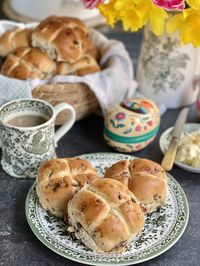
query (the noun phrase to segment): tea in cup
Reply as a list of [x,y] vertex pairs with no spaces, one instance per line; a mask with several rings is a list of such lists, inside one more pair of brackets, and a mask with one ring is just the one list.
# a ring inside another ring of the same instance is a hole
[[[19,99],[7,103],[0,108],[0,131],[2,154],[1,163],[4,170],[10,175],[16,177],[25,178],[36,177],[38,168],[42,162],[56,157],[55,147],[60,138],[72,127],[75,121],[75,111],[73,107],[66,103],[62,103],[55,106],[54,107],[45,101],[36,99]],[[55,133],[54,130],[56,116],[63,110],[67,110],[69,115],[66,123],[59,128]]]

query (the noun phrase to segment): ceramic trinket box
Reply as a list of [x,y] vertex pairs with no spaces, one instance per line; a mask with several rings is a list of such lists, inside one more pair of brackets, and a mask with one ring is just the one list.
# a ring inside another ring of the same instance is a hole
[[119,151],[124,152],[131,152],[138,151],[144,148],[153,141],[157,133],[159,128],[160,118],[160,114],[158,109],[154,102],[150,100],[142,98],[134,98],[132,99],[126,99],[122,102],[117,104],[112,108],[108,111],[105,117],[104,130],[104,137],[106,141],[110,146]]

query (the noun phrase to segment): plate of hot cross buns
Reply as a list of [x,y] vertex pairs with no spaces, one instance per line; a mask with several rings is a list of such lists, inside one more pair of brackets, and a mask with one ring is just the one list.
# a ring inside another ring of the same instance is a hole
[[50,249],[64,257],[81,263],[93,265],[130,265],[149,260],[163,253],[175,244],[182,235],[187,225],[189,214],[188,202],[184,192],[178,182],[157,163],[150,160],[117,153],[93,153],[71,158],[58,158],[47,161],[40,166],[36,180],[28,192],[25,206],[27,220],[33,232],[38,238],[43,243]]

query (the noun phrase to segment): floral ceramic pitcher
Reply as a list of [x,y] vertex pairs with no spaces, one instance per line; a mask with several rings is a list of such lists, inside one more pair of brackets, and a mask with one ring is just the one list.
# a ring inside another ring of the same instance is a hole
[[193,103],[196,99],[198,91],[197,87],[193,85],[193,82],[198,62],[198,51],[191,45],[187,45],[181,46],[178,36],[174,34],[169,35],[167,34],[157,37],[146,26],[144,33],[144,37],[139,58],[137,74],[137,78],[139,85],[139,89],[142,94],[158,103],[163,104],[168,108],[176,108]]

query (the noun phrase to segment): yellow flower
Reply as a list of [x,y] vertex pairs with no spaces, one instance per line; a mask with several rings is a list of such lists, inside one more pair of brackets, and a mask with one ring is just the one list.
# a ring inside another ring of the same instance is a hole
[[142,19],[142,15],[139,9],[141,8],[140,6],[141,2],[144,2],[144,0],[112,0],[108,2],[110,3],[98,5],[98,7],[102,15],[106,17],[109,25],[113,26],[115,22],[121,20],[125,29],[126,30],[131,29],[132,31],[136,31],[143,26]]
[[196,9],[200,10],[200,0],[188,0],[185,2],[187,2],[189,6],[195,9]]
[[115,0],[115,6],[116,10],[122,10],[126,8],[126,9],[129,8],[135,8],[135,6],[136,6],[142,1],[140,0]]
[[165,23],[165,19],[168,15],[163,9],[153,4],[152,0],[112,0],[107,4],[102,4],[98,6],[99,10],[100,10],[101,14],[107,18],[107,21],[112,27],[116,21],[122,21],[124,29],[127,30],[129,29],[133,31],[136,31],[141,28],[147,23],[149,22],[151,26],[153,32],[157,35],[159,35],[163,33]]
[[196,47],[200,46],[200,0],[187,0],[187,2],[190,6],[190,8],[184,10],[183,13],[172,16],[167,25],[167,31],[170,33],[175,32],[173,31],[179,30],[180,39],[182,44],[185,44],[192,43],[194,47]]
[[165,28],[165,25],[166,19],[168,16],[167,12],[163,9],[153,4],[153,2],[148,0],[149,2],[149,11],[147,17],[147,21],[149,21],[152,30],[155,35],[161,35],[163,32]]
[[123,23],[124,29],[126,30],[130,29],[132,31],[136,31],[144,26],[146,20],[146,16],[149,10],[149,6],[148,1],[134,1],[134,6],[133,4],[133,0],[131,0],[132,4],[130,5],[126,5],[126,7],[122,8],[120,14],[120,19]]
[[119,18],[119,14],[120,12],[116,9],[115,9],[114,5],[115,7],[116,0],[109,0],[111,1],[107,4],[100,4],[98,7],[99,10],[102,15],[106,17],[107,21],[107,23],[113,27],[115,23]]
[[171,17],[166,24],[166,19],[168,16],[168,12],[162,8],[154,4],[152,0],[111,0],[106,4],[104,3],[99,5],[98,7],[102,15],[106,17],[108,22],[112,27],[118,21],[122,21],[124,29],[127,30],[136,31],[143,27],[145,24],[149,23],[152,30],[154,34],[159,35],[163,33],[165,29],[165,25],[167,24],[167,30],[170,34],[177,30],[179,31],[180,39],[182,44],[193,43],[194,47],[200,46],[200,0],[186,0],[189,7],[178,13],[172,13]]
[[194,47],[196,47],[200,46],[200,8],[199,6],[199,10],[191,8],[188,9],[184,11],[184,19],[185,30],[182,26],[180,32],[180,37],[181,41],[183,44],[192,43]]

